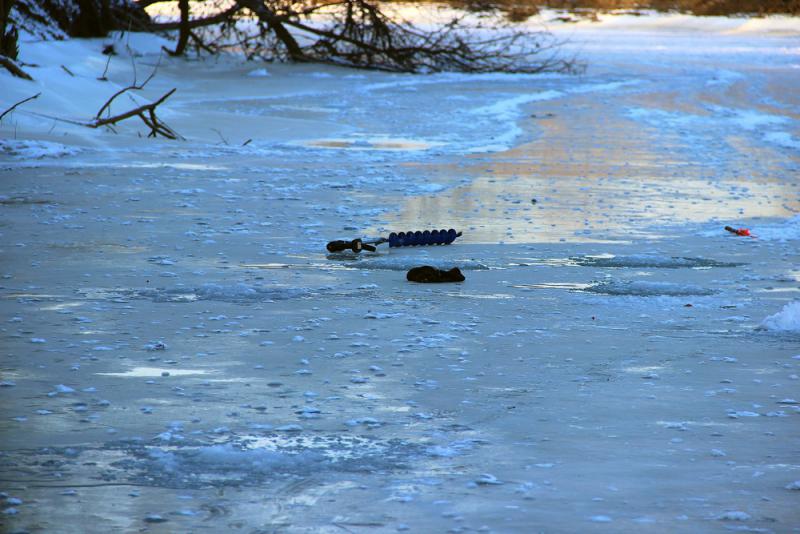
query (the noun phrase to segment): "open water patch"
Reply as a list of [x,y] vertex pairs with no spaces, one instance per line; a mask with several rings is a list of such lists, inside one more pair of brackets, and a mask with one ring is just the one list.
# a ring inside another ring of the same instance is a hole
[[155,288],[85,288],[76,291],[86,299],[119,302],[142,299],[157,302],[180,302],[215,301],[241,303],[287,300],[310,296],[313,292],[311,288],[263,286],[240,283],[234,284],[222,284],[211,283],[193,287]]
[[[195,287],[153,288],[84,288],[75,291],[83,299],[103,302],[126,303],[137,300],[148,300],[158,303],[187,303],[203,301],[212,301],[242,304],[266,303],[299,299],[326,298],[363,298],[365,294],[370,294],[374,291],[369,287],[353,289],[344,289],[331,286],[304,287],[264,286],[240,283],[236,284],[207,284]],[[56,296],[12,294],[9,298],[29,298],[39,300]]]
[[201,369],[183,369],[165,368],[142,366],[138,366],[122,372],[99,372],[94,374],[102,376],[124,377],[137,378],[153,378],[167,376],[196,376],[209,374],[209,371]]
[[433,258],[426,255],[400,257],[356,255],[344,253],[340,254],[329,254],[327,258],[333,261],[340,262],[347,267],[357,269],[391,270],[396,271],[405,271],[423,265],[428,265],[440,269],[448,270],[454,267],[464,270],[487,270],[491,268],[485,263],[472,259]]
[[672,269],[689,268],[694,269],[739,267],[745,264],[741,263],[724,262],[711,259],[692,257],[679,257],[650,254],[637,254],[633,255],[590,255],[569,258],[574,265],[589,267],[610,268],[653,268]]
[[418,442],[400,438],[381,439],[375,437],[333,433],[313,434],[285,432],[231,437],[216,441],[186,439],[174,433],[169,433],[168,439],[161,436],[149,441],[139,439],[111,442],[95,447],[57,447],[9,452],[7,465],[36,474],[39,483],[59,485],[74,483],[75,475],[88,482],[191,489],[234,486],[257,487],[289,477],[306,479],[329,473],[369,474],[378,472],[413,471],[420,468],[420,463],[458,455],[474,447],[476,442],[468,441],[469,447],[452,444],[435,445],[427,441]]
[[178,446],[145,446],[129,449],[129,459],[116,462],[115,467],[131,472],[134,479],[145,480],[156,486],[184,487],[240,485],[258,485],[270,479],[283,476],[312,476],[322,472],[369,473],[377,471],[407,469],[412,458],[424,453],[424,447],[399,439],[382,440],[375,438],[343,435],[287,436],[277,434],[263,437],[250,436],[222,444]]
[[612,281],[601,282],[587,286],[581,291],[608,295],[650,297],[665,296],[707,296],[717,293],[711,289],[690,284],[680,284],[668,282],[634,281]]
[[56,201],[19,195],[12,196],[0,195],[0,205],[6,206],[41,205],[49,205],[56,204]]

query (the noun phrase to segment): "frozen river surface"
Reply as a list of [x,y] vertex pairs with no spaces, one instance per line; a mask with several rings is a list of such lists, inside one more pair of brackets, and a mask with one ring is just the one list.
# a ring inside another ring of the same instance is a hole
[[[186,141],[140,139],[132,122],[114,136],[42,117],[87,118],[132,76],[129,58],[112,59],[108,83],[96,81],[105,64],[99,40],[23,45],[35,83],[2,78],[1,108],[41,90],[43,97],[22,107],[0,124],[0,403],[0,530],[7,532],[658,532],[800,532],[800,49],[795,30],[773,35],[755,22],[667,17],[620,19],[555,28],[589,66],[584,75],[397,75],[301,66],[163,59],[147,96],[179,90],[158,112]],[[358,257],[326,256],[323,245],[331,239],[453,226],[465,234],[448,247],[385,249]],[[405,270],[424,264],[463,269],[466,282],[433,286],[405,282]],[[155,63],[159,44],[134,36],[140,70]],[[738,237],[722,228],[749,227],[754,237]]]

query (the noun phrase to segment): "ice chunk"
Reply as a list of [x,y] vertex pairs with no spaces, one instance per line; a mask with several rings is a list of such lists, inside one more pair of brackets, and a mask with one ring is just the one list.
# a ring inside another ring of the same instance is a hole
[[475,481],[476,484],[481,485],[501,485],[504,483],[499,480],[493,474],[485,473],[479,476]]
[[248,78],[249,77],[266,77],[270,76],[269,72],[264,68],[260,68],[251,71],[247,73]]
[[55,158],[63,157],[77,154],[81,150],[75,147],[70,147],[54,142],[30,140],[18,140],[6,139],[0,141],[0,154],[26,160],[32,159]]
[[746,521],[751,518],[750,514],[742,511],[727,511],[717,516],[716,520],[727,521]]
[[794,301],[785,305],[780,312],[765,318],[757,329],[782,332],[800,332],[800,301]]

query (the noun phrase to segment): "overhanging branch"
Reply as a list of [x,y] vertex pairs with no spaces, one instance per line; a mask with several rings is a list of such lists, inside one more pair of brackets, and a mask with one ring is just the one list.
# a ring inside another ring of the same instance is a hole
[[140,106],[123,113],[105,118],[96,117],[92,122],[83,125],[93,128],[115,125],[120,122],[133,117],[138,116],[151,130],[147,137],[157,137],[160,135],[169,139],[184,139],[156,116],[156,108],[175,92],[177,88],[173,88],[154,102]]

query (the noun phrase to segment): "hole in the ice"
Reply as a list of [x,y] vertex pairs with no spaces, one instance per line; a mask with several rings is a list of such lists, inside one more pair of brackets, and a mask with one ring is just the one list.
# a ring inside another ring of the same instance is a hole
[[188,302],[203,301],[242,302],[262,302],[305,297],[311,294],[311,290],[307,288],[289,287],[268,287],[241,283],[233,284],[216,284],[210,283],[195,287],[157,288],[84,288],[76,291],[85,298],[93,300],[106,300],[114,302],[125,302],[129,299],[147,299],[156,302]]
[[454,267],[464,270],[488,270],[490,267],[484,263],[473,259],[455,258],[433,258],[426,254],[422,254],[411,256],[396,256],[337,254],[331,254],[326,257],[332,261],[344,262],[348,268],[405,271],[423,265],[429,265],[438,269],[448,270]]
[[0,195],[0,205],[38,205],[53,204],[55,201],[50,200],[30,198],[26,197],[11,197]]
[[449,292],[445,295],[460,298],[472,299],[485,300],[507,300],[516,298],[513,295],[501,293],[490,293],[486,294],[465,292]]
[[711,259],[694,257],[680,257],[651,254],[619,255],[604,254],[598,255],[577,256],[566,258],[515,258],[516,262],[509,265],[516,266],[530,266],[539,265],[560,267],[569,266],[575,266],[605,268],[652,268],[675,269],[687,268],[692,269],[727,268],[743,266],[746,263],[725,262]]
[[282,263],[264,263],[262,264],[242,264],[241,267],[246,268],[271,269],[276,269],[299,268],[295,265],[286,264]]
[[555,282],[551,283],[521,284],[512,285],[511,287],[525,289],[561,289],[577,291],[585,290],[590,287],[590,284],[572,283],[566,283]]
[[147,367],[135,367],[123,372],[106,372],[94,373],[98,375],[122,377],[145,378],[160,377],[167,373],[171,376],[207,375],[209,371],[197,369],[181,369],[169,368]]
[[64,297],[61,295],[45,294],[27,293],[11,293],[3,296],[3,298],[8,299],[17,299],[25,301],[32,301],[53,300],[62,298]]
[[770,293],[795,292],[800,292],[800,287],[766,287],[768,288],[763,288],[756,291]]
[[385,439],[348,435],[287,435],[274,434],[262,436],[242,436],[233,441],[214,444],[173,444],[162,446],[129,446],[123,450],[126,457],[110,465],[125,472],[125,476],[155,486],[184,487],[262,484],[265,480],[285,476],[310,476],[327,471],[353,473],[411,469],[421,458],[437,458],[428,452],[430,444],[413,443],[399,438]]
[[653,373],[658,371],[662,371],[666,368],[663,366],[631,366],[621,369],[627,373],[638,374],[642,374]]
[[[127,168],[143,168],[147,169],[170,168],[181,170],[210,171],[221,171],[230,170],[226,167],[217,165],[194,163],[137,163],[117,164],[115,163],[114,167]],[[99,166],[104,166],[104,164]]]
[[715,290],[689,284],[680,284],[665,282],[635,281],[608,281],[594,284],[587,287],[582,291],[607,295],[626,296],[640,296],[644,297],[655,296],[705,296],[714,294]]
[[220,436],[206,437],[199,441],[180,429],[173,429],[146,441],[139,438],[107,443],[96,448],[76,447],[54,447],[13,451],[14,462],[33,471],[49,465],[58,466],[58,485],[72,479],[74,467],[81,475],[115,484],[124,483],[153,487],[178,488],[200,488],[230,486],[259,486],[293,476],[308,480],[322,473],[368,473],[392,471],[428,472],[431,463],[468,453],[485,442],[473,439],[464,439],[436,444],[426,439],[415,441],[399,438],[384,439],[348,434],[283,434],[247,435],[238,437]]
[[690,268],[737,267],[745,264],[739,263],[723,262],[711,259],[691,257],[678,257],[649,254],[623,255],[617,256],[608,254],[606,255],[590,255],[569,258],[575,265],[591,267],[643,268]]

